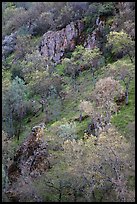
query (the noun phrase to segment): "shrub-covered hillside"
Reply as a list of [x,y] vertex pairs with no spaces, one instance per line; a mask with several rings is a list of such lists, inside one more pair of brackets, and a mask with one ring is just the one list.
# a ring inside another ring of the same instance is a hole
[[135,2],[2,2],[2,159],[2,202],[135,202]]

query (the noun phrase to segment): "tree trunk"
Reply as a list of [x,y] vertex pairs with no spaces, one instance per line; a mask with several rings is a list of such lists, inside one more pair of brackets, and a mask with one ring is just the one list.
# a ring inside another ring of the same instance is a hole
[[79,122],[82,122],[82,113],[80,113],[79,120]]
[[42,104],[42,112],[44,112],[44,104]]
[[9,118],[10,122],[9,120],[10,126],[10,131],[9,129],[10,135],[11,138],[13,135],[13,114],[12,116],[13,112],[10,112],[10,120]]
[[77,194],[75,188],[74,190],[74,194],[73,192],[74,198],[74,202],[77,202]]
[[59,198],[58,202],[62,202],[61,201],[62,194],[60,189],[59,194]]
[[94,88],[95,88],[96,81],[95,78],[95,74],[93,70],[92,71],[92,75]]
[[17,139],[19,142],[19,138],[21,130],[21,124],[22,118],[21,116],[19,123],[19,127],[17,133]]
[[60,181],[59,186],[59,197],[58,202],[61,202],[62,194],[62,186]]
[[126,105],[128,105],[128,85],[126,88],[125,95],[126,99],[125,100]]
[[135,63],[134,62],[130,53],[129,51],[128,53],[127,53],[131,61],[131,63]]
[[17,140],[19,141],[20,132],[21,126],[20,124],[18,131],[17,132]]
[[96,199],[94,190],[92,191],[93,201],[96,202]]

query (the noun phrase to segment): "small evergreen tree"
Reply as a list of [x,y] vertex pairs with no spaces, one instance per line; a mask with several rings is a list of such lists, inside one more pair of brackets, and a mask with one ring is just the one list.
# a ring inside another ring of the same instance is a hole
[[3,96],[3,107],[5,114],[4,112],[4,117],[6,132],[8,132],[9,136],[13,136],[15,134],[19,141],[19,137],[21,129],[22,120],[25,114],[25,102],[27,95],[27,90],[24,81],[17,76],[14,80],[13,80],[8,92]]

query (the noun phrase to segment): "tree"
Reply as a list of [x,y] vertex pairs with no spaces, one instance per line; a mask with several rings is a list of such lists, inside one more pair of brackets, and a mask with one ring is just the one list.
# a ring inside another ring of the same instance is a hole
[[[65,158],[67,162],[68,162],[70,167],[75,168],[71,171],[77,173],[77,175],[82,175],[86,177],[86,182],[90,187],[90,191],[89,193],[87,188],[84,196],[91,201],[92,199],[97,201],[96,192],[96,187],[99,191],[99,189],[103,192],[104,192],[101,199],[103,199],[106,192],[108,191],[115,190],[115,188],[113,188],[113,184],[114,180],[119,180],[117,179],[122,178],[123,170],[125,171],[126,170],[126,166],[123,166],[124,161],[122,155],[125,151],[125,148],[129,149],[129,144],[127,144],[125,139],[121,136],[113,129],[109,129],[108,133],[102,133],[98,142],[98,146],[94,146],[94,138],[89,138],[84,147],[82,142],[78,141],[77,142],[73,141],[72,142],[66,141],[64,145]],[[121,191],[123,189],[122,188],[126,187],[123,182],[123,187],[122,185],[121,187]],[[128,160],[126,156],[126,162],[125,160],[127,166],[128,165]],[[87,160],[83,160],[86,156]],[[121,194],[120,196],[122,197],[122,193],[117,192]],[[124,180],[122,182],[126,181],[123,177]],[[120,142],[121,140],[122,144],[118,142]],[[124,197],[126,195],[126,191],[125,193]],[[121,170],[122,165],[123,167],[123,168]],[[92,155],[91,157],[90,159],[90,155]]]
[[131,156],[128,151],[129,151],[130,146],[126,139],[121,135],[113,128],[109,129],[107,135],[106,133],[102,133],[99,139],[97,147],[94,144],[94,138],[92,137],[85,142],[81,140],[66,140],[63,145],[63,151],[59,151],[60,154],[53,152],[52,159],[56,154],[56,160],[54,164],[50,170],[34,181],[38,193],[43,201],[58,201],[91,202],[104,202],[108,201],[108,200],[112,202],[117,201],[128,201],[127,179],[126,179],[129,175],[128,168],[129,170],[129,163]]
[[116,12],[114,20],[113,18],[113,23],[111,29],[113,31],[119,32],[123,29],[134,41],[135,39],[135,2],[118,2],[116,5],[117,12]]
[[3,97],[3,101],[4,101],[3,105],[4,113],[3,118],[6,130],[6,131],[9,135],[11,138],[14,134],[16,135],[18,140],[19,140],[19,137],[21,129],[22,124],[22,120],[26,113],[25,110],[25,101],[27,94],[27,90],[24,81],[18,77],[16,77],[12,82],[12,83],[8,91]]
[[128,63],[124,61],[123,61],[120,60],[116,62],[112,65],[108,65],[108,69],[109,68],[107,72],[107,75],[112,77],[116,80],[122,81],[124,83],[125,91],[124,95],[125,97],[125,104],[128,105],[128,101],[129,91],[130,84],[132,80],[134,77],[134,68],[132,63]]
[[70,59],[69,58],[65,58],[62,60],[62,64],[64,67],[64,71],[66,75],[67,73],[70,77],[71,75],[72,85],[74,89],[75,92],[77,89],[77,85],[76,81],[78,76],[79,76],[81,71],[83,71],[82,68],[82,56],[84,51],[85,53],[85,48],[81,45],[78,46],[77,45]]
[[112,31],[114,32],[110,32],[108,36],[108,45],[112,45],[112,52],[113,54],[117,54],[117,53],[121,52],[128,55],[132,63],[134,62],[134,57],[135,47],[135,43],[128,34],[123,31],[119,32]]
[[101,52],[100,52],[99,48],[90,49],[86,48],[84,52],[83,51],[82,60],[84,64],[85,67],[85,65],[89,67],[90,67],[91,72],[93,80],[94,88],[95,86],[96,81],[95,77],[95,74],[98,68],[102,65],[103,65],[103,60],[104,62],[103,56],[101,56]]
[[[99,129],[104,127],[108,129],[110,125],[110,122],[112,113],[116,113],[117,111],[117,105],[115,101],[115,97],[116,98],[123,93],[122,87],[121,86],[118,81],[115,80],[110,77],[105,78],[101,79],[96,83],[96,86],[92,94],[92,96],[94,103],[95,107],[95,111],[93,113],[93,120],[94,126],[96,130],[96,135],[98,139],[99,133]],[[97,108],[97,112],[96,110]]]
[[129,99],[129,87],[130,83],[133,78],[132,73],[131,75],[131,71],[130,73],[129,70],[124,67],[123,67],[119,70],[118,77],[120,81],[121,79],[124,83],[125,89],[125,103],[127,106],[129,102],[128,97]]
[[76,80],[79,75],[78,66],[76,63],[76,62],[73,61],[73,59],[65,58],[62,60],[62,63],[64,67],[64,72],[69,75],[71,76],[72,85],[74,90],[76,91],[76,87],[77,89],[76,84]]
[[33,53],[34,49],[35,49],[33,44],[31,43],[35,43],[31,41],[31,36],[29,35],[25,35],[27,36],[17,36],[16,44],[15,49],[15,60],[22,59],[24,58],[27,53],[29,54]]
[[77,46],[75,50],[72,54],[71,59],[65,58],[63,59],[62,63],[64,66],[65,71],[66,73],[71,75],[73,86],[75,91],[76,89],[76,80],[79,75],[82,71],[90,69],[91,71],[94,87],[95,85],[95,73],[99,67],[103,65],[104,63],[104,59],[100,52],[98,48],[96,48],[92,50],[84,47],[80,45],[81,46]]
[[105,77],[107,78],[100,79],[96,84],[96,86],[93,92],[92,96],[94,97],[96,106],[102,108],[106,109],[104,110],[107,111],[115,111],[116,105],[114,102],[115,97],[116,97],[122,93],[122,91],[123,91],[121,86],[118,81],[117,81],[110,77]]
[[91,102],[90,101],[82,100],[81,100],[79,105],[78,108],[80,110],[80,114],[79,121],[81,122],[82,121],[83,113],[86,113],[86,115],[91,116],[91,115],[93,111],[93,106]]

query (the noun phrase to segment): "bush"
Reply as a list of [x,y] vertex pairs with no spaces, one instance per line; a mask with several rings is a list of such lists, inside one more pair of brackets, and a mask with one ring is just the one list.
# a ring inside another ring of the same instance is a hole
[[24,80],[23,73],[21,68],[22,67],[18,65],[20,64],[13,64],[11,70],[11,78],[12,80],[16,78],[17,77],[22,78],[20,79]]
[[110,3],[106,2],[101,3],[103,4],[99,4],[99,6],[98,11],[100,15],[102,15],[109,16],[114,14],[115,8],[115,2],[108,2]]
[[64,76],[64,68],[63,64],[58,64],[55,69],[56,69],[58,74],[62,76],[63,74]]
[[76,130],[76,124],[71,122],[72,123],[66,123],[62,125],[59,126],[58,129],[57,135],[60,137],[62,137],[64,141],[66,140],[70,140],[77,139]]
[[[23,80],[18,77],[16,77],[12,82],[10,87],[8,91],[3,95],[3,114],[3,128],[8,134],[11,138],[14,135],[17,130],[21,130],[21,125],[22,120],[25,116],[26,113],[25,108],[25,104],[28,92],[27,88]],[[20,127],[18,127],[19,125]]]
[[134,58],[135,50],[135,41],[133,41],[129,35],[122,30],[121,32],[110,32],[107,38],[108,42],[108,46],[111,45],[112,47],[112,53],[116,55],[117,54],[122,53],[124,55],[128,55],[132,63],[134,62]]
[[26,54],[30,54],[33,53],[33,52],[35,48],[34,49],[34,44],[32,43],[35,43],[31,40],[31,36],[30,35],[20,36],[18,35],[17,37],[15,49],[15,58],[18,59],[22,59],[24,58]]

